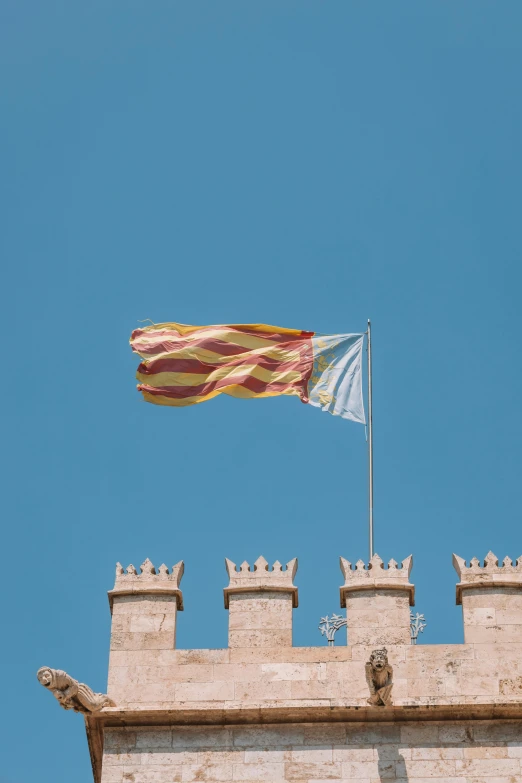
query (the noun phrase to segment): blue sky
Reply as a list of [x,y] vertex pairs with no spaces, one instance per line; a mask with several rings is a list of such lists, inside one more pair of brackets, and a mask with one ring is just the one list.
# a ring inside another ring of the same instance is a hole
[[413,556],[418,609],[429,620],[423,643],[462,642],[462,623],[454,592],[453,550],[464,557],[520,556],[521,385],[520,344],[522,125],[520,94],[522,4],[485,2],[302,0],[159,2],[5,0],[0,11],[0,67],[3,330],[6,340],[2,392],[3,617],[3,738],[10,751],[2,763],[0,783],[91,781],[82,720],[60,708],[35,680],[40,665],[63,668],[98,691],[106,687],[110,618],[106,592],[113,584],[115,563],[185,562],[185,611],[179,618],[178,647],[225,647],[228,616],[223,608],[224,560],[299,559],[300,607],[294,614],[295,645],[325,644],[316,627],[321,615],[339,610],[340,554],[353,561],[367,556],[367,468],[364,429],[288,398],[244,402],[223,397],[189,409],[167,409],[144,404],[135,389],[136,365],[127,340],[141,318],[197,324],[261,322],[328,333],[362,331],[373,318],[376,550],[385,559]]

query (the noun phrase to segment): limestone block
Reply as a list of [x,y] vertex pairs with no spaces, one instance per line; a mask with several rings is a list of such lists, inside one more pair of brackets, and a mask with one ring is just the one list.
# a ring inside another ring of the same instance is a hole
[[319,679],[324,679],[326,675],[327,664],[323,663],[310,664],[294,663],[276,663],[274,664],[261,664],[260,667],[263,681],[272,680],[292,681],[296,680],[311,681]]
[[[386,645],[390,662],[394,665],[399,662],[404,662],[409,651],[414,648],[411,643],[407,646],[401,645]],[[366,662],[369,658],[376,645],[360,645],[352,647],[352,661],[361,661]]]
[[474,741],[478,743],[505,742],[521,742],[521,730],[520,721],[515,721],[511,722],[503,721],[494,722],[488,721],[481,721],[476,723],[472,729]]
[[291,647],[292,643],[292,628],[284,630],[267,630],[229,631],[229,647],[233,648],[237,647],[242,648],[263,648],[286,647]]
[[[371,626],[364,628],[352,628],[350,625],[348,630],[350,645],[381,647],[391,645],[405,645],[410,643],[410,631],[409,627],[397,628],[398,627],[388,628],[376,626]],[[347,599],[348,606],[351,599]],[[350,611],[348,607],[348,616]]]
[[233,745],[232,732],[230,728],[220,726],[216,727],[198,726],[191,727],[177,726],[172,729],[172,744],[174,748],[181,748],[198,749],[199,751],[210,750],[213,752],[217,749],[221,752],[225,748],[233,750]]
[[283,780],[291,781],[320,780],[340,780],[343,776],[341,763],[337,762],[316,762],[302,763],[290,762],[285,765]]
[[129,765],[124,767],[124,774],[123,779],[125,782],[130,781],[134,783],[182,783],[182,766],[173,768],[167,765],[151,765],[147,767]]
[[283,763],[271,762],[266,763],[234,765],[233,770],[234,781],[265,781],[285,781],[285,766]]
[[503,759],[495,758],[475,758],[455,761],[456,769],[457,774],[464,777],[488,777],[512,776],[519,777],[521,770],[519,760],[507,758]]
[[[316,745],[323,746],[327,744],[338,745],[344,745],[346,741],[346,729],[344,725],[334,724],[317,724],[304,726],[304,745]],[[334,759],[338,761],[343,759]]]
[[263,678],[262,666],[257,663],[239,663],[235,664],[218,664],[213,667],[213,675],[215,679],[227,681],[231,680],[237,682],[246,681],[250,682],[262,680]]
[[281,749],[277,750],[257,749],[253,750],[246,750],[241,753],[242,759],[236,759],[236,763],[243,761],[248,764],[277,763],[283,763],[291,760],[292,754],[292,750],[285,750]]
[[135,666],[136,682],[140,684],[162,683],[189,682],[209,682],[220,677],[214,677],[214,667],[211,665],[190,665],[153,666]]
[[141,762],[140,754],[134,753],[118,753],[108,750],[105,755],[104,764],[110,766],[122,766],[126,764],[140,764]]
[[152,729],[141,729],[136,732],[136,748],[140,749],[163,748],[168,748],[172,747],[172,729],[169,727],[159,727]]
[[[111,635],[111,650],[141,650],[164,649],[172,649],[175,642],[175,634],[174,629],[164,631],[162,628],[160,631],[152,632],[133,632],[126,633],[116,632]],[[173,612],[177,611],[174,604],[172,610]]]
[[[380,778],[379,771],[379,766],[377,760],[371,761],[348,761],[342,763],[342,779],[357,780],[365,779]],[[394,765],[394,761],[390,765],[393,771]]]
[[439,726],[439,738],[440,742],[446,745],[452,745],[452,744],[465,746],[465,745],[473,742],[474,740],[472,728],[469,724],[458,724],[451,723]]
[[352,659],[353,652],[351,647],[302,647],[293,647],[289,648],[274,648],[270,649],[254,648],[229,649],[229,659],[231,663],[269,662],[308,662],[347,661]]
[[392,743],[399,743],[402,741],[401,732],[401,727],[397,724],[373,724],[362,726],[351,724],[346,725],[346,743],[350,745],[358,745],[362,746],[369,745],[378,745]]
[[176,686],[176,701],[221,701],[234,699],[234,682],[223,682],[215,681],[206,683],[194,682],[178,683]]
[[182,779],[184,783],[189,783],[193,781],[222,781],[231,781],[233,777],[233,765],[225,764],[214,763],[210,764],[183,765],[183,777]]
[[451,778],[456,776],[456,764],[461,762],[450,759],[446,759],[426,760],[428,759],[416,760],[405,760],[405,771],[407,776],[413,778],[426,778],[430,779]]
[[439,740],[439,726],[420,721],[413,725],[407,725],[399,727],[400,735],[400,742],[409,745],[438,744]]
[[263,747],[266,748],[275,748],[287,746],[299,746],[304,744],[304,726],[300,725],[285,725],[281,727],[277,726],[248,726],[234,727],[232,730],[234,747],[255,748]]
[[502,679],[499,680],[499,684],[500,694],[505,695],[517,695],[522,697],[522,676],[518,675],[510,678]]
[[329,747],[319,747],[312,748],[306,747],[290,750],[290,759],[292,762],[303,763],[309,763],[313,760],[313,763],[331,763],[333,760],[333,748]]
[[140,754],[141,766],[160,765],[171,765],[175,767],[198,763],[198,751],[191,751],[176,749],[178,748],[160,749],[154,748]]
[[319,681],[321,680],[313,680],[311,681],[293,681],[291,684],[291,694],[290,698],[307,700],[308,699],[337,699],[341,697],[342,693],[342,689],[339,682],[335,680]]
[[[362,748],[342,747],[342,748],[334,746],[332,751],[333,757],[332,761],[349,762],[371,762],[377,759],[377,751],[372,747]],[[394,758],[397,753],[396,747],[392,747]],[[386,746],[381,746],[380,750],[386,748]]]
[[[288,616],[285,612],[277,611],[270,611],[266,610],[253,612],[237,611],[238,608],[242,610],[242,607],[238,607],[236,601],[242,597],[233,595],[230,600],[230,605],[229,626],[230,630],[275,630],[280,629],[282,624],[287,626],[291,631],[291,623],[288,622]],[[278,610],[283,609],[291,609],[291,603],[288,607],[289,601],[281,601],[277,607]]]
[[467,759],[485,758],[489,759],[500,758],[507,758],[509,757],[507,745],[492,745],[484,746],[482,745],[473,747],[465,748],[463,750],[463,757]]
[[405,648],[405,659],[410,660],[425,661],[430,667],[434,664],[442,664],[449,667],[456,661],[466,659],[471,660],[475,658],[474,646],[467,644],[460,644],[450,645],[446,644],[424,645],[419,644],[409,646]]
[[105,730],[104,741],[104,746],[106,750],[112,750],[119,753],[127,752],[136,747],[136,731],[124,728],[113,728]]
[[230,659],[230,651],[227,649],[190,649],[186,650],[176,650],[175,654],[175,662],[179,664],[221,664],[228,663]]
[[516,625],[500,625],[496,623],[488,626],[469,626],[465,625],[464,635],[467,642],[471,644],[514,643],[522,643],[522,634],[521,630],[522,626]]
[[276,681],[264,682],[260,681],[248,682],[242,681],[235,684],[234,696],[235,700],[240,702],[257,701],[266,699],[275,700],[283,700],[292,698],[292,682]]
[[104,765],[102,772],[101,783],[122,783],[124,771],[123,767],[119,767]]
[[[441,696],[445,695],[445,680],[441,678],[427,677],[428,678],[417,679],[413,678],[407,680],[407,693],[408,697],[413,698],[422,699],[428,696]],[[395,682],[394,693],[396,699],[397,697],[396,680]]]

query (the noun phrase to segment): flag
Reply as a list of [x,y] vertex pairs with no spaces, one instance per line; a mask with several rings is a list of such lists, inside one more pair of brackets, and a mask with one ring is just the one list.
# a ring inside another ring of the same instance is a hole
[[201,403],[223,393],[238,398],[253,398],[295,394],[303,402],[355,422],[365,423],[362,390],[361,356],[364,334],[318,335],[313,332],[290,329],[262,324],[199,326],[190,326],[174,323],[162,323],[135,330],[130,339],[131,348],[143,359],[137,370],[138,388],[147,402],[178,407]]

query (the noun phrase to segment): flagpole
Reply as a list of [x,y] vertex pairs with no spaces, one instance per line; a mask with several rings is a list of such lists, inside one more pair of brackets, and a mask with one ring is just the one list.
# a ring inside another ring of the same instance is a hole
[[369,549],[370,561],[374,552],[373,547],[374,544],[373,539],[373,421],[372,398],[372,365],[371,342],[371,322],[368,318],[367,341],[368,375],[368,449],[369,471]]

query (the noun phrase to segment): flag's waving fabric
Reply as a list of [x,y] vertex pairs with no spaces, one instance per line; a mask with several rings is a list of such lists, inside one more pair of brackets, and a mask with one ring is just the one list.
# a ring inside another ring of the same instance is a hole
[[130,341],[132,349],[143,358],[137,373],[138,387],[146,401],[156,404],[180,407],[203,402],[222,393],[235,397],[244,398],[295,395],[303,401],[349,419],[364,423],[361,375],[361,354],[364,335],[319,335],[309,332],[259,324],[202,326],[190,326],[174,323],[163,323],[135,330]]

